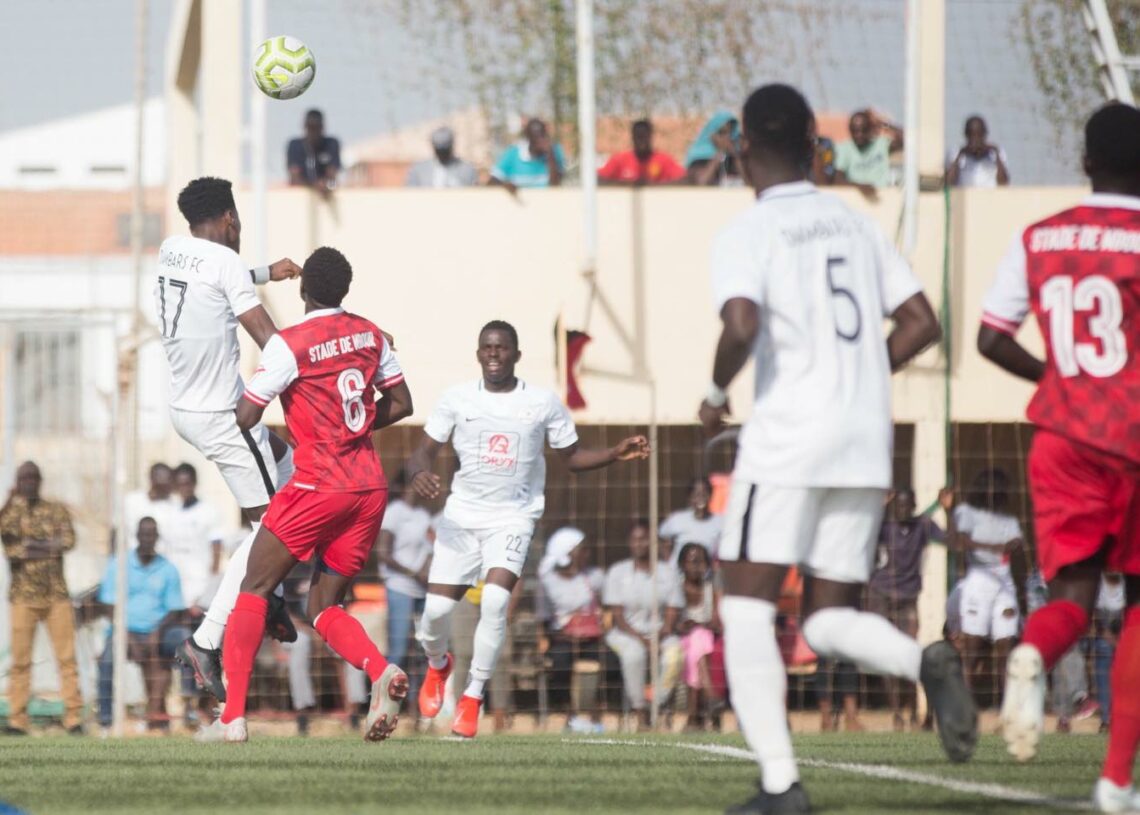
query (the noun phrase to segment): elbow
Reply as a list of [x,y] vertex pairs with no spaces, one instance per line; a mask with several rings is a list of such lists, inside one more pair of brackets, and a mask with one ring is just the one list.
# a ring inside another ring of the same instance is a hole
[[987,326],[983,325],[979,329],[976,341],[976,346],[980,355],[989,360],[993,361],[1005,336],[999,332]]

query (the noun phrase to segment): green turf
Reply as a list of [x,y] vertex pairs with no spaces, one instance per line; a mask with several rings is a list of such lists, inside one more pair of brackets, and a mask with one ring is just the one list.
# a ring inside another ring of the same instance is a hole
[[[634,812],[715,813],[751,794],[755,770],[748,762],[675,747],[679,742],[744,746],[739,736],[674,738],[665,736],[622,737],[642,744],[587,744],[575,737],[486,737],[470,743],[407,736],[377,745],[347,739],[258,739],[246,745],[198,745],[181,738],[114,741],[39,738],[0,741],[0,798],[38,815],[53,813],[316,813],[533,813]],[[796,738],[797,752],[802,759],[886,765],[943,777],[1016,787],[1074,803],[1086,800],[1103,754],[1103,738],[1093,736],[1048,737],[1036,763],[1017,767],[1007,760],[997,739],[986,737],[970,765],[949,765],[943,760],[935,739],[929,735],[842,734]],[[868,778],[826,767],[804,767],[803,780],[818,811],[840,813],[1021,813],[1049,811],[1038,805],[1013,804],[908,782]]]

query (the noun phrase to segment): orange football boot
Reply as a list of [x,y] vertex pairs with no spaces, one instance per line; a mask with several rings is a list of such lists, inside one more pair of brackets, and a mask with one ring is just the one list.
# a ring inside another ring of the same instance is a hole
[[443,669],[434,669],[429,665],[418,696],[419,711],[422,717],[431,719],[438,715],[443,703],[446,683],[453,669],[454,660],[450,652],[446,655],[447,663]]
[[451,730],[452,734],[465,738],[474,738],[476,734],[480,717],[483,699],[464,694],[460,699],[456,707],[456,711]]

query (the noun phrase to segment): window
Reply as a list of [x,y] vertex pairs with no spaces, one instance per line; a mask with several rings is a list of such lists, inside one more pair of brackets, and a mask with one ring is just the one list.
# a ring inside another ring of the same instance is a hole
[[80,357],[81,345],[79,332],[68,330],[52,331],[21,331],[16,335],[13,379],[14,399],[13,410],[16,433],[52,433],[76,431],[80,426],[80,413],[77,401],[80,390]]

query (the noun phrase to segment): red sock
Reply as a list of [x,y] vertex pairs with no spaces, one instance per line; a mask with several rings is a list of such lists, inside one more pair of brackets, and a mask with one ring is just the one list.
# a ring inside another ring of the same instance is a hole
[[1046,672],[1051,670],[1059,659],[1088,631],[1090,621],[1087,612],[1078,604],[1065,600],[1057,600],[1048,603],[1028,617],[1021,643],[1034,645],[1042,655]]
[[227,621],[223,647],[223,662],[227,685],[227,698],[221,718],[223,723],[228,723],[239,717],[245,717],[248,688],[255,657],[260,647],[266,626],[267,600],[251,593],[240,593]]
[[367,635],[360,623],[337,605],[325,609],[318,616],[314,625],[317,632],[331,648],[353,666],[366,672],[372,682],[377,681],[388,665],[387,661]]
[[1140,657],[1140,606],[1133,605],[1126,612],[1116,650],[1111,676],[1111,711],[1108,746],[1102,775],[1118,786],[1126,786],[1132,783],[1133,768],[1140,740]]

